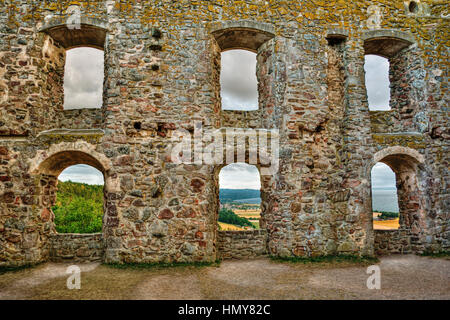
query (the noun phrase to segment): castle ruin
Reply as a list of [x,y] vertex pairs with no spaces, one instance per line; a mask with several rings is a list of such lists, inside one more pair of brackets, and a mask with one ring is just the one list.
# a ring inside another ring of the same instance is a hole
[[[447,1],[338,0],[256,1],[208,0],[102,1],[0,0],[0,266],[15,266],[53,260],[99,260],[109,263],[125,263],[214,261],[219,258],[245,258],[267,254],[275,256],[368,255],[450,250],[449,148],[450,134],[448,124],[449,7]],[[194,132],[194,121],[200,121],[204,129],[246,128],[279,130],[279,170],[272,175],[261,176],[262,212],[262,230],[241,232],[218,230],[218,173],[223,165],[175,164],[171,158],[172,134],[179,128]],[[55,201],[58,175],[67,167],[76,164],[89,164],[105,175],[103,233],[86,235],[56,234],[51,209]],[[65,50],[81,46],[104,49],[103,106],[98,109],[63,110]],[[237,48],[256,52],[259,105],[256,111],[222,111],[220,92],[220,57],[222,51]],[[396,174],[400,213],[400,229],[391,231],[373,231],[370,170],[378,161],[389,165]],[[389,58],[391,92],[390,111],[369,111],[364,76],[364,57],[369,53]],[[80,12],[78,28],[72,26],[74,12]]]

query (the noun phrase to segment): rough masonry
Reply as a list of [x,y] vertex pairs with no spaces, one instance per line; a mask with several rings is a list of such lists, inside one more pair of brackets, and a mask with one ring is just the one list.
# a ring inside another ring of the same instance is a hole
[[[448,86],[449,28],[447,1],[338,0],[256,1],[207,0],[103,1],[46,1],[0,0],[0,266],[11,266],[76,257],[114,263],[212,261],[225,255],[242,257],[263,254],[278,256],[312,256],[341,254],[372,255],[379,253],[437,251],[448,250],[450,245]],[[280,168],[276,174],[262,177],[262,231],[243,235],[221,234],[217,231],[219,165],[176,165],[170,155],[173,131],[181,128],[194,132],[194,120],[200,121],[204,129],[242,128],[280,129]],[[82,236],[56,235],[51,208],[55,200],[58,174],[73,164],[88,164],[100,170],[105,178],[103,234]],[[102,109],[63,110],[63,82],[66,49],[87,45],[104,50],[105,63]],[[259,109],[255,111],[222,111],[220,95],[220,53],[233,48],[246,49],[257,53]],[[381,161],[389,165],[396,174],[400,209],[400,231],[375,233],[372,224],[370,174],[372,166]],[[391,111],[369,111],[364,76],[364,57],[367,53],[380,55],[390,60]],[[71,28],[74,20],[80,12],[79,28]]]

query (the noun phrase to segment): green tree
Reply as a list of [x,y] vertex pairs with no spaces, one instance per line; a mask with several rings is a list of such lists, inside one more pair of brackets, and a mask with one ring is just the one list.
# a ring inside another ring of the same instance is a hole
[[256,227],[247,219],[243,217],[241,217],[237,215],[231,210],[223,208],[219,212],[219,222],[220,222],[241,226],[246,226],[254,228]]
[[58,189],[56,203],[52,209],[55,214],[55,227],[58,232],[63,233],[90,233],[101,232],[102,228],[103,206],[103,186],[99,185],[90,185],[68,181],[69,182],[60,182],[58,184]]

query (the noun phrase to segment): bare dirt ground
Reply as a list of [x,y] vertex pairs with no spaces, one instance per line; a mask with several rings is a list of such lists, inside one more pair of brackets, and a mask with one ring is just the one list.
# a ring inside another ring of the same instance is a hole
[[217,266],[134,269],[120,269],[98,264],[81,264],[81,290],[69,290],[66,286],[67,277],[66,270],[69,264],[61,264],[49,263],[32,268],[0,275],[0,299],[188,299],[415,299],[450,299],[450,259],[434,258],[407,255],[384,257],[380,259],[381,281],[381,290],[369,290],[366,284],[368,276],[367,265],[344,263],[317,263],[299,264],[274,262],[268,259],[262,259],[242,261],[226,261]]

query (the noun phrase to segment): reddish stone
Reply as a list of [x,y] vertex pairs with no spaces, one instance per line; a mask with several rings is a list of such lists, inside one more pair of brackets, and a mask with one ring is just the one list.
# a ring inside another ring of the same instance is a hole
[[177,213],[177,217],[188,218],[194,218],[197,214],[197,212],[193,209],[189,207],[190,208],[184,208]]
[[306,92],[305,94],[304,92],[304,97],[310,100],[313,100],[317,98],[315,96],[311,94]]
[[203,233],[201,231],[197,231],[195,234],[195,237],[199,239],[203,239]]
[[142,200],[143,199],[137,199],[133,201],[133,205],[138,207],[142,207],[146,205],[145,204]]
[[8,236],[7,235],[6,240],[13,243],[17,243],[21,241],[21,236],[18,234],[12,234]]
[[2,182],[11,181],[11,178],[8,176],[0,176],[0,181]]
[[297,213],[301,211],[301,203],[295,202],[291,204],[290,208],[292,213]]
[[298,247],[294,248],[293,253],[296,256],[298,256],[303,257],[301,256],[306,256],[306,254],[307,254],[304,246],[296,246]]
[[176,125],[173,123],[164,123],[163,126],[163,128],[167,129],[174,130],[176,129]]
[[145,107],[146,110],[156,113],[159,109],[151,105],[149,105]]
[[196,178],[194,180],[193,178],[190,185],[194,188],[193,189],[194,192],[202,192],[203,187],[205,183],[203,182],[205,181]]
[[51,214],[50,210],[47,209],[49,208],[44,208],[41,213],[41,217],[42,221],[46,222],[50,220]]
[[208,244],[204,241],[200,241],[198,243],[200,248],[201,247],[206,247],[206,244]]
[[159,219],[170,219],[174,217],[174,216],[173,212],[169,209],[165,209],[161,211],[158,216]]
[[24,195],[26,196],[21,196],[21,201],[22,199],[23,204],[30,205],[32,205],[34,202],[34,197],[31,195]]
[[7,192],[3,194],[3,202],[8,203],[13,203],[15,199],[15,196],[13,192]]
[[348,187],[352,188],[356,187],[361,184],[361,181],[357,180],[349,180],[345,182],[344,187]]
[[1,146],[0,149],[0,155],[8,155],[8,149],[5,147]]
[[131,240],[127,242],[127,246],[129,247],[133,247],[140,246],[142,245],[142,241],[140,240]]
[[131,165],[132,161],[132,157],[128,155],[125,155],[118,158],[117,159],[115,163],[118,166],[126,166]]

